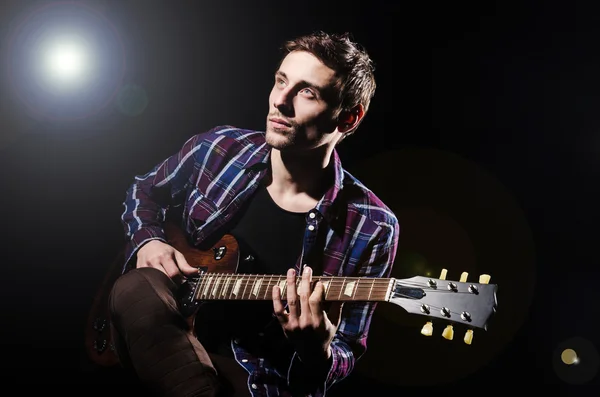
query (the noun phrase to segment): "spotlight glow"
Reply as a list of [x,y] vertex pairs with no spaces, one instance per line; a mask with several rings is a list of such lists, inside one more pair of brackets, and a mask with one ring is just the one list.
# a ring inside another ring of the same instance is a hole
[[579,360],[575,351],[571,349],[566,349],[562,352],[561,356],[562,362],[568,365],[577,364],[578,364]]
[[65,79],[82,76],[81,75],[85,66],[85,57],[84,50],[74,43],[58,43],[48,51],[48,57],[47,61],[48,71],[54,76],[58,78]]
[[58,1],[54,2],[44,2],[24,13],[19,22],[15,24],[9,36],[7,78],[16,96],[26,107],[31,117],[46,120],[73,120],[86,118],[96,114],[114,100],[122,86],[126,67],[125,48],[116,29],[105,16],[94,7],[71,1]]
[[94,52],[90,45],[79,36],[73,35],[51,37],[43,42],[41,48],[41,69],[39,70],[42,75],[45,86],[53,91],[77,88],[81,88],[93,78],[94,71],[93,70],[94,63],[93,58]]

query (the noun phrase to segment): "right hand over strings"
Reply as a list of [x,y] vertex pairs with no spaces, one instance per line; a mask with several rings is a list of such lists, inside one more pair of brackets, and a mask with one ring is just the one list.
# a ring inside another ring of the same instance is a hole
[[142,246],[137,253],[137,263],[136,268],[149,267],[155,268],[163,272],[175,282],[180,283],[184,281],[186,276],[198,275],[198,270],[188,264],[183,254],[170,245],[158,240],[152,240]]

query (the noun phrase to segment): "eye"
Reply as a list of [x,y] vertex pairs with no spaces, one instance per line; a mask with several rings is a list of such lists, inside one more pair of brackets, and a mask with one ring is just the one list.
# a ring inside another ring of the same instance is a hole
[[306,95],[310,97],[315,97],[314,93],[309,89],[307,88],[304,89],[300,91],[302,92]]

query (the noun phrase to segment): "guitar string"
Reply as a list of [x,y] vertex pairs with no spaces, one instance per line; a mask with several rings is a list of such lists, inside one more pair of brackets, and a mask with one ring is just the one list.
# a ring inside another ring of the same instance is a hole
[[[422,303],[417,299],[413,300],[409,298],[406,304],[411,305],[415,307],[421,307]],[[251,295],[248,297],[241,296],[236,300],[271,300],[271,295],[268,295],[270,299],[261,299],[253,298],[251,297],[257,295]],[[432,305],[428,305],[429,309],[432,310],[437,311],[442,309],[442,306]],[[204,296],[204,300],[219,300],[218,298],[216,299],[210,294],[208,297]],[[459,315],[459,313],[450,309],[449,312],[452,314]],[[451,291],[440,291],[432,290],[429,292],[442,292],[446,293]],[[345,299],[339,299],[339,301],[345,301]],[[218,296],[222,296],[222,294],[215,294]],[[202,294],[200,294],[200,299],[202,299]],[[460,293],[459,291],[454,293]],[[355,295],[359,295],[357,292]],[[261,295],[265,296],[264,294]],[[356,297],[353,298],[356,299]]]
[[[244,291],[237,300],[272,300],[272,295],[267,299],[268,293],[268,289],[273,287],[282,283],[287,287],[287,277],[279,275],[225,274],[213,274],[220,281],[216,285],[204,277],[201,281],[208,280],[200,290],[205,290],[209,294],[199,293],[199,299],[212,300],[217,297],[227,295],[231,297],[236,281],[241,280],[244,285]],[[312,282],[323,279],[324,280],[329,280],[329,290],[336,289],[334,295],[339,292],[338,301],[358,300],[367,301],[373,294],[386,293],[390,288],[390,283],[393,279],[389,278],[385,279],[367,279],[366,283],[360,284],[360,280],[365,280],[365,278],[358,277],[328,276],[314,276]],[[432,288],[429,284],[423,284],[414,282],[398,282],[395,287],[414,287],[422,289],[426,293],[441,293],[464,294],[469,292]],[[262,280],[269,279],[265,283],[261,282],[258,287],[259,289],[259,294],[251,294],[246,298],[245,291],[249,285],[252,291],[255,287],[254,285],[258,279]],[[351,295],[342,295],[343,287],[350,282],[356,281],[358,285],[353,286]],[[407,299],[406,304],[421,308],[422,304],[418,298],[412,300],[410,296],[402,296]],[[428,309],[435,311],[441,311],[443,306],[428,305]],[[231,292],[227,281],[227,277],[235,280],[231,288]],[[458,312],[448,309],[451,317],[454,315],[461,316]],[[296,277],[296,287],[302,281],[302,277]],[[211,293],[216,289],[222,289],[216,295]],[[443,318],[448,321],[459,321],[446,318]],[[260,294],[264,297],[261,299],[257,298]],[[223,290],[222,284],[228,287]],[[366,297],[363,293],[368,291]],[[263,293],[264,287],[267,290]],[[352,299],[342,299],[347,297]],[[278,278],[273,280],[274,276]],[[428,315],[426,312],[422,315]]]
[[[345,283],[355,281],[377,282],[388,283],[393,280],[398,281],[399,285],[418,286],[418,287],[429,286],[428,284],[422,284],[418,282],[401,280],[392,278],[379,278],[343,276],[313,276],[312,283],[322,279],[327,280],[331,283]],[[261,280],[269,279],[269,282],[274,282],[279,283],[283,281],[287,281],[287,277],[282,275],[262,275],[229,273],[207,273],[202,276],[201,281],[202,282],[208,278],[212,277],[221,279],[225,278],[242,279],[245,283],[254,282],[253,280]],[[461,282],[448,280],[448,282],[467,284],[469,282]],[[303,278],[296,276],[296,283],[300,282]],[[272,280],[275,276],[278,280]]]
[[[197,296],[210,299],[218,296],[222,297],[226,295],[230,296],[235,295],[237,299],[244,299],[257,300],[259,295],[266,297],[271,288],[284,282],[284,289],[288,284],[281,280],[274,282],[270,280],[255,287],[253,282],[249,280],[243,280],[244,290],[250,287],[249,293],[233,294],[235,282],[227,284],[227,280],[222,280],[217,284],[210,281],[199,287],[199,292]],[[345,292],[342,297],[343,287],[346,283],[342,280],[335,282],[331,282],[327,292],[334,290],[334,296],[337,292],[340,298],[352,297],[351,298],[359,301],[363,298],[369,299],[374,293],[377,295],[389,292],[390,282],[382,279],[370,280],[366,283],[356,285],[351,289],[352,295],[348,296]],[[459,294],[472,293],[463,291],[438,290],[415,283],[411,284],[420,288],[426,293],[446,293]],[[250,292],[256,290],[258,288],[258,294]],[[238,285],[238,290],[242,288],[242,285]],[[221,290],[217,293],[212,293],[216,290]],[[349,299],[339,299],[343,301]],[[405,283],[400,286],[406,286]],[[407,299],[411,296],[405,296]],[[248,298],[244,297],[248,295]]]
[[[381,284],[376,287],[383,287],[388,288],[392,279],[378,279],[346,277],[346,278],[337,276],[336,279],[328,280],[329,277],[323,277],[311,280],[313,283],[322,279],[330,286],[340,287],[353,283],[357,284],[359,288],[371,288],[371,284]],[[287,279],[278,275],[275,281],[269,276],[263,277],[259,279],[254,279],[241,277],[223,276],[216,277],[220,285],[223,281],[228,282],[227,278],[230,278],[229,282],[240,282],[245,286],[254,285],[258,280],[261,288],[265,285],[271,287],[277,285],[283,284],[287,286]],[[423,284],[415,282],[404,282],[402,283],[397,283],[395,287],[413,287],[431,291],[440,292],[457,293],[443,288],[433,288],[427,284]],[[207,278],[203,278],[199,284],[205,286],[215,280],[211,280]],[[296,279],[296,286],[301,282],[301,279]]]
[[[350,277],[336,276],[337,279],[327,280],[333,276],[324,276],[312,280],[313,283],[321,279],[325,280],[328,286],[336,288],[342,287],[353,282],[360,288],[367,289],[371,288],[371,283],[376,288],[383,288],[387,289],[392,279],[375,279],[360,277]],[[259,287],[262,288],[265,286],[271,287],[282,284],[287,287],[287,278],[278,275],[276,280],[273,280],[271,276],[266,276],[259,279],[252,279],[253,276],[239,276],[231,276],[216,276],[220,283],[227,282],[227,278],[230,278],[229,282],[236,283],[240,281],[245,286],[254,286],[260,279]],[[427,284],[423,284],[415,282],[396,283],[396,287],[413,287],[422,289],[426,291],[432,291],[440,293],[461,293],[442,288],[433,288]],[[205,286],[213,280],[204,277],[200,282],[200,285]],[[300,283],[302,279],[296,278],[296,286]],[[375,284],[381,284],[376,287]]]

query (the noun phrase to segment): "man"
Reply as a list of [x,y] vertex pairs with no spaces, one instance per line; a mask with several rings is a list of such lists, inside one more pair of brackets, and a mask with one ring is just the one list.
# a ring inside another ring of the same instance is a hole
[[[322,283],[311,284],[313,274],[367,277],[389,277],[397,249],[399,227],[395,215],[373,193],[343,169],[334,147],[357,129],[367,111],[375,89],[372,64],[367,54],[345,35],[330,35],[320,32],[289,41],[285,46],[285,54],[274,76],[265,133],[225,126],[191,137],[178,152],[135,181],[127,192],[123,220],[128,241],[124,273],[113,287],[110,304],[116,350],[122,361],[152,390],[164,396],[216,396],[220,385],[242,383],[242,395],[265,396],[323,396],[330,387],[350,374],[358,358],[365,352],[370,321],[376,304],[371,301],[324,305]],[[234,234],[247,261],[240,265],[240,272],[287,275],[287,287],[284,297],[278,287],[272,289],[272,302],[207,302],[208,314],[196,324],[197,334],[190,331],[178,310],[174,295],[182,279],[199,274],[179,251],[167,244],[163,224],[167,212],[177,214],[182,229],[196,245],[227,233]],[[228,355],[234,359],[234,369],[216,361]],[[303,278],[296,289],[296,274]]]

